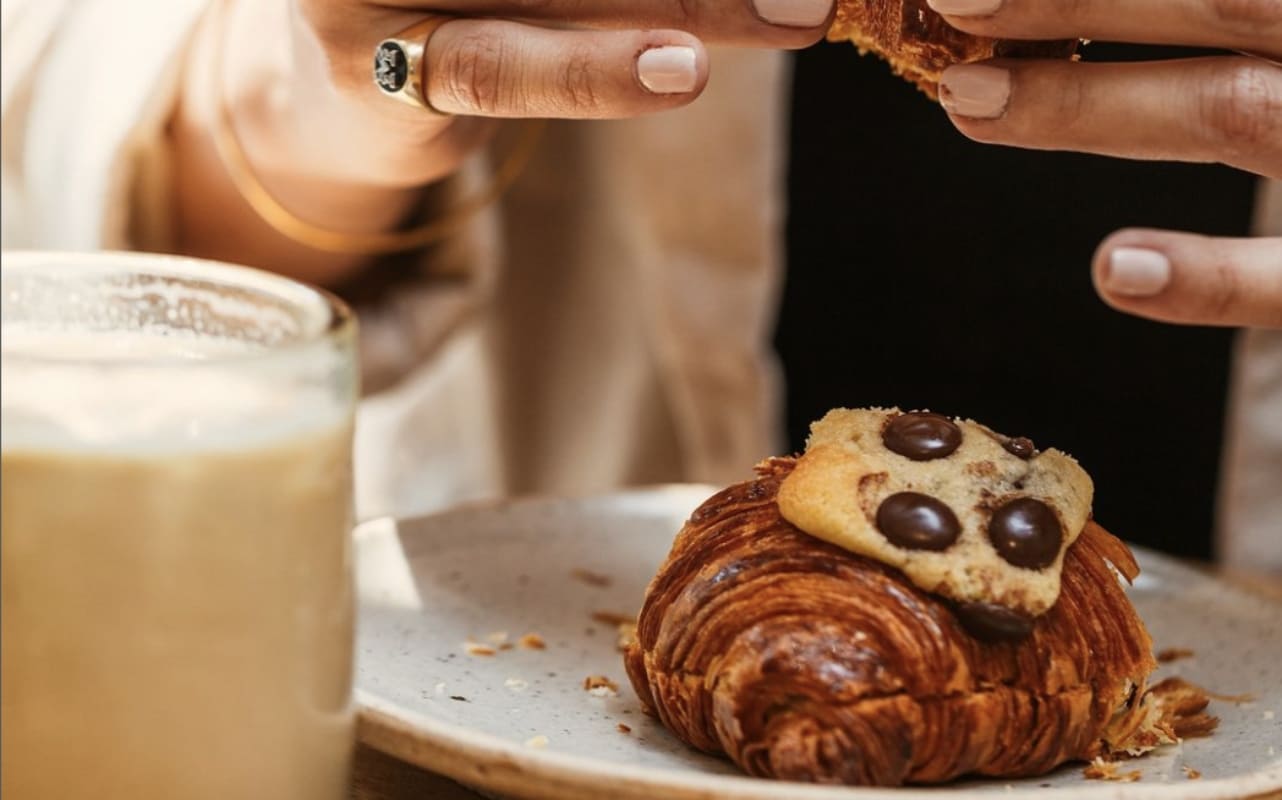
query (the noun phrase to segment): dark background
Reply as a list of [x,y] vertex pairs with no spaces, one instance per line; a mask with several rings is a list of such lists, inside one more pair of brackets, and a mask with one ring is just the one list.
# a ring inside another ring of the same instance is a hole
[[[1164,227],[1221,235],[1247,234],[1254,192],[1254,179],[1225,167],[1129,162],[1075,154],[1030,152],[971,143],[955,131],[941,110],[879,61],[846,45],[822,44],[797,55],[789,183],[788,272],[776,342],[788,380],[788,421],[792,447],[802,448],[809,423],[834,406],[895,405],[975,418],[1006,434],[1030,436],[1040,447],[1055,446],[1075,455],[1096,480],[1095,518],[1123,538],[1177,554],[1209,558],[1232,332],[1165,325],[1116,313],[1096,298],[1088,269],[1095,246],[1110,232],[1124,226]],[[1086,56],[1093,61],[1184,54],[1092,44]]]

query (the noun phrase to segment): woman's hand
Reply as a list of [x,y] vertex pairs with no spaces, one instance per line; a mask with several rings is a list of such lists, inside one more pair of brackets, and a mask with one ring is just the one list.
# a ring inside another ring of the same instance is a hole
[[1282,327],[1282,238],[1229,239],[1163,231],[1138,229],[1121,231],[1108,238],[1099,248],[1094,261],[1093,276],[1097,291],[1114,308],[1137,315],[1174,323],[1263,327]]
[[[1001,60],[949,68],[941,80],[941,101],[958,129],[976,141],[1043,149],[1071,150],[1135,158],[1225,163],[1266,176],[1282,179],[1282,21],[1281,0],[927,0],[955,27],[975,34],[1014,39],[1082,38],[1136,43],[1197,46],[1235,51],[1236,55],[1144,63],[1110,64]],[[1282,239],[1214,239],[1154,231],[1123,231],[1104,243],[1097,254],[1094,273],[1097,287],[1109,303],[1125,311],[1168,321],[1212,324],[1282,326]]]
[[[222,173],[208,136],[225,104],[249,160],[274,196],[294,214],[323,227],[350,232],[384,231],[401,221],[423,185],[449,175],[493,132],[493,118],[623,118],[675,108],[693,101],[705,86],[710,66],[704,43],[779,48],[803,47],[821,38],[832,16],[832,0],[437,0],[232,0],[225,14],[213,14],[196,39],[174,131],[180,174],[180,232],[187,252],[270,266],[305,264],[301,278],[330,283],[359,268],[363,260],[305,251],[266,228],[235,196]],[[440,115],[383,96],[372,78],[377,44],[432,15],[453,16],[432,32],[425,52],[426,100]]]
[[[710,67],[704,43],[779,48],[803,47],[821,38],[831,15],[832,0],[612,0],[304,0],[295,0],[294,92],[307,103],[323,109],[325,120],[352,118],[355,127],[376,131],[392,145],[362,161],[356,173],[367,180],[414,185],[450,172],[488,126],[475,124],[475,118],[624,118],[670,109],[692,102],[704,88]],[[455,16],[432,32],[425,55],[426,99],[433,108],[458,117],[442,117],[391,101],[377,90],[372,81],[372,57],[378,42],[431,15]]]

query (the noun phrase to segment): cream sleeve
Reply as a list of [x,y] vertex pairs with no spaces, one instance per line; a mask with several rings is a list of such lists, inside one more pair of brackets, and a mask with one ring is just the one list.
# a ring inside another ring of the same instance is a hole
[[[167,214],[173,190],[164,140],[176,103],[185,50],[211,0],[2,0],[0,55],[0,200],[3,204],[0,244],[6,249],[87,250],[171,250]],[[443,343],[472,317],[487,296],[496,250],[494,209],[475,218],[449,241],[389,265],[398,272],[394,288],[360,305],[365,385],[372,390],[389,386],[432,359]],[[435,188],[424,207],[424,215],[436,213],[488,181],[485,157],[478,157],[453,179]]]
[[4,0],[0,68],[3,78],[0,106],[0,182],[3,186],[4,212],[0,240],[4,248],[80,250],[129,248],[134,204],[132,197],[138,163],[157,151],[175,98],[185,45],[205,0]]

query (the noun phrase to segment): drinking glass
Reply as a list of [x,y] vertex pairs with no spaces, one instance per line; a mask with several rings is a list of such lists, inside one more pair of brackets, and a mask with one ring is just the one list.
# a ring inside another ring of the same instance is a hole
[[351,434],[357,393],[356,326],[349,309],[323,292],[256,270],[195,260],[135,254],[4,253],[0,260],[0,727],[0,795],[17,800],[120,798],[323,800],[345,797],[353,733],[352,684],[353,632]]

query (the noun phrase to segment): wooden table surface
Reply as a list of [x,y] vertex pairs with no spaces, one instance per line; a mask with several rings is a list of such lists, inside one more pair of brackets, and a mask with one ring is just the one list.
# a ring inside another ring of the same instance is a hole
[[421,769],[362,745],[358,745],[355,756],[353,785],[351,795],[352,800],[484,800],[483,796],[471,791],[448,779]]
[[[351,795],[352,800],[489,800],[484,796],[462,786],[449,779],[422,769],[359,744],[355,756],[353,785]],[[1263,576],[1218,570],[1221,577],[1249,590],[1282,601],[1282,576]]]

